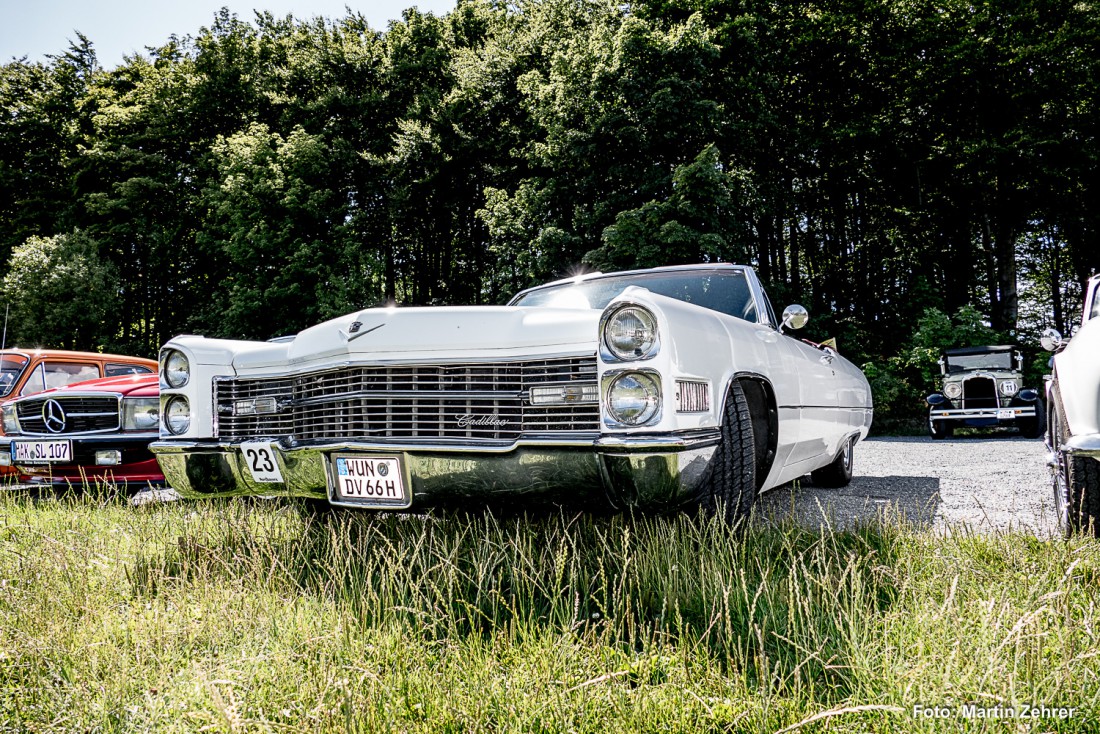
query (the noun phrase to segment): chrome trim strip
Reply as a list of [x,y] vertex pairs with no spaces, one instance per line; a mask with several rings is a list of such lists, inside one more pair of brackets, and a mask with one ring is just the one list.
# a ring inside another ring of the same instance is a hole
[[[448,391],[426,390],[375,390],[343,393],[285,401],[285,408],[304,407],[344,401],[362,399],[423,398],[428,399],[435,398],[439,399],[494,400],[506,399],[517,400],[525,399],[527,391]],[[598,383],[594,380],[589,382],[594,386]]]
[[504,366],[547,360],[568,359],[572,358],[583,359],[595,357],[597,352],[597,339],[593,339],[589,351],[582,352],[572,351],[541,354],[537,353],[528,353],[522,356],[502,358],[498,357],[493,353],[501,350],[486,350],[484,363],[477,358],[434,357],[400,358],[382,358],[372,354],[365,355],[362,360],[345,360],[334,363],[328,363],[322,368],[305,366],[279,368],[278,372],[241,372],[237,365],[229,366],[236,371],[236,375],[217,375],[212,380],[234,380],[243,381],[257,379],[272,379],[289,378],[305,375],[320,375],[353,367],[431,366],[469,364]]
[[[514,442],[496,443],[445,442],[437,439],[429,442],[414,442],[407,440],[387,442],[383,440],[373,441],[299,442],[287,445],[277,437],[250,437],[249,441],[271,441],[287,452],[298,450],[320,450],[325,451],[358,450],[385,452],[444,452],[498,454],[508,453],[520,448],[560,448],[583,447],[620,452],[643,452],[687,450],[715,445],[720,441],[720,431],[716,428],[678,433],[630,435],[572,434],[565,436],[529,436]],[[212,440],[200,440],[186,441],[162,440],[151,443],[150,449],[157,454],[176,454],[192,452],[237,450],[241,443]]]

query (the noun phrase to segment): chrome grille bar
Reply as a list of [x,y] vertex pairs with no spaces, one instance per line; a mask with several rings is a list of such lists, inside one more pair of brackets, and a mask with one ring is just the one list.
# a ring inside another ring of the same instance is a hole
[[[561,384],[596,385],[596,355],[584,356],[509,362],[409,365],[378,365],[347,367],[284,378],[215,379],[214,392],[218,438],[236,440],[251,437],[292,437],[298,441],[385,438],[442,438],[484,440],[517,440],[524,432],[566,432],[591,431],[599,429],[599,412],[597,403],[566,405],[530,405],[526,393],[532,385]],[[280,409],[270,413],[234,415],[235,403],[273,397]]]

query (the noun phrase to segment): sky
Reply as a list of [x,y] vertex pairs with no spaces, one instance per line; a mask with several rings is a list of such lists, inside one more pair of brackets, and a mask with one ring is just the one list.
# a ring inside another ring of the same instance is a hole
[[319,15],[328,18],[344,17],[346,7],[362,14],[372,27],[385,31],[390,20],[399,19],[404,8],[416,6],[420,11],[443,15],[455,8],[456,0],[0,0],[0,64],[25,56],[31,61],[44,61],[46,54],[62,54],[79,31],[91,40],[101,67],[112,68],[120,64],[125,54],[144,53],[145,46],[162,46],[173,33],[179,36],[196,35],[200,27],[211,25],[216,12],[226,6],[242,20],[252,22],[254,9],[271,11],[277,18],[291,14],[305,20]]

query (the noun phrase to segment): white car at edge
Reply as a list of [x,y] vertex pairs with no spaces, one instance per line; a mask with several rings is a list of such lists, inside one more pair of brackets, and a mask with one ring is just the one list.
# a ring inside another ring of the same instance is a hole
[[384,510],[444,504],[554,502],[655,508],[700,507],[735,521],[746,515],[757,494],[812,472],[815,483],[840,487],[851,480],[854,445],[866,435],[873,415],[869,384],[858,368],[829,348],[787,336],[783,328],[800,328],[808,317],[800,306],[787,307],[781,324],[751,268],[720,263],[581,276],[526,290],[505,306],[377,308],[355,312],[269,343],[178,336],[161,351],[161,439],[152,446],[170,484],[186,497],[280,494],[328,499],[333,505]]
[[1050,464],[1057,513],[1062,529],[1068,534],[1080,532],[1100,537],[1100,276],[1094,276],[1087,282],[1081,326],[1069,341],[1065,341],[1057,331],[1050,329],[1044,332],[1042,342],[1044,349],[1054,352],[1052,374],[1047,383],[1047,445],[1050,450]]

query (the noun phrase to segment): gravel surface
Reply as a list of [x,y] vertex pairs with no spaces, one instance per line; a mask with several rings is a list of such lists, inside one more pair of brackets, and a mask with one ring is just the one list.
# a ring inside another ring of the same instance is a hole
[[842,489],[815,488],[809,478],[773,490],[762,496],[757,508],[766,515],[785,516],[792,513],[803,522],[814,526],[828,523],[838,527],[900,513],[907,521],[939,530],[973,530],[983,532],[1019,529],[1047,538],[1058,532],[1043,440],[1005,436],[964,437],[940,441],[925,437],[888,437],[867,439],[856,446],[853,481]]

